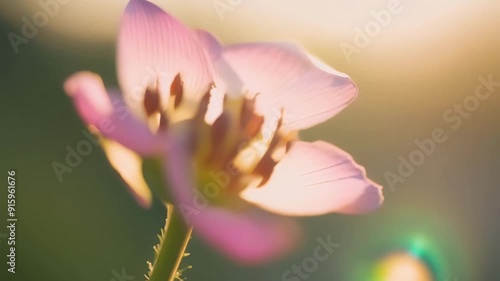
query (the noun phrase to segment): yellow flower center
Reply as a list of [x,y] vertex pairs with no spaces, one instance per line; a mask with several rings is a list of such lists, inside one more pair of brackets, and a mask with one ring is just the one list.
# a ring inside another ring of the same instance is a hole
[[[193,163],[195,174],[195,181],[201,194],[216,204],[233,205],[241,206],[237,195],[245,188],[263,186],[269,179],[275,166],[283,156],[286,151],[287,144],[297,136],[295,132],[285,133],[281,130],[283,115],[282,110],[277,117],[275,124],[270,124],[271,128],[263,128],[265,123],[264,117],[255,111],[255,99],[248,99],[243,95],[233,98],[224,97],[222,112],[212,124],[205,122],[205,116],[208,110],[210,99],[210,93],[213,88],[209,89],[194,109],[192,104],[185,105],[181,78],[178,74],[171,85],[171,95],[167,109],[160,108],[160,96],[156,90],[149,88],[145,95],[144,106],[152,130],[160,132],[166,130],[170,134],[181,133],[190,135],[188,145],[192,151]],[[179,118],[179,115],[185,115],[187,110],[191,117],[187,119]]]

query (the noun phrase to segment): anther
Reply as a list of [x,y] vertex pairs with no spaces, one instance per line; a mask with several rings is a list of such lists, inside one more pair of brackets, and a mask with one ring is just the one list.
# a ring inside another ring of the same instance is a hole
[[183,83],[181,79],[180,73],[178,73],[175,77],[170,87],[170,95],[175,98],[174,103],[174,108],[177,108],[180,104],[182,102],[183,96]]
[[144,99],[144,106],[147,116],[151,116],[154,113],[159,111],[160,109],[160,96],[158,90],[158,86],[157,84],[154,88],[150,87],[147,88],[145,92]]

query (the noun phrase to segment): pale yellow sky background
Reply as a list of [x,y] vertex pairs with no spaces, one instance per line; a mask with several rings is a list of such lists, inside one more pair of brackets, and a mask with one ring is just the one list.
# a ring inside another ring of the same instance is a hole
[[[295,41],[304,46],[313,53],[342,70],[354,67],[362,60],[364,68],[368,59],[373,66],[382,63],[387,67],[400,67],[407,57],[413,58],[414,67],[411,72],[418,72],[420,68],[419,63],[428,60],[435,53],[444,54],[437,59],[432,58],[433,67],[439,68],[475,49],[481,52],[497,48],[500,42],[498,31],[500,27],[500,1],[490,0],[467,1],[463,0],[433,1],[429,0],[417,1],[408,0],[336,1],[239,0],[154,0],[154,2],[192,27],[205,29],[214,33],[226,43],[267,40],[280,40]],[[58,0],[67,3],[59,5],[58,10],[50,17],[47,25],[40,28],[34,40],[65,50],[72,50],[76,52],[102,45],[107,46],[114,44],[121,15],[128,1],[98,1]],[[399,2],[399,13],[391,15],[391,21],[370,37],[369,44],[347,58],[344,51],[339,46],[343,43],[356,47],[354,40],[357,33],[356,28],[364,30],[374,19],[372,11],[388,10],[392,2]],[[43,10],[38,1],[20,0],[13,5],[8,1],[0,1],[0,14],[12,24],[12,32],[22,35],[22,18],[26,17],[31,20],[36,13]],[[223,14],[223,20],[216,9],[217,5],[228,9]]]
[[[259,39],[285,39],[311,43],[331,45],[337,42],[352,40],[356,26],[362,28],[372,19],[371,11],[379,11],[386,8],[391,0],[359,1],[321,1],[252,0],[155,0],[152,1],[190,25],[195,27],[207,29],[218,34],[227,41],[243,41]],[[396,36],[401,44],[409,44],[431,38],[418,38],[414,34],[426,30],[437,34],[440,29],[470,21],[485,20],[495,17],[500,9],[499,1],[484,0],[474,1],[459,0],[437,1],[426,0],[422,1],[400,0],[401,12],[393,16],[392,21],[378,37],[382,40]],[[41,39],[57,37],[67,41],[91,44],[113,42],[117,32],[119,20],[127,1],[94,1],[63,0],[66,4],[59,4],[59,10],[50,17],[47,26],[40,28]],[[38,1],[19,0],[15,5],[8,1],[1,1],[0,13],[10,21],[14,28],[11,32],[21,33],[22,17],[32,18],[35,13],[43,10]],[[222,20],[215,8],[216,5],[229,7]]]

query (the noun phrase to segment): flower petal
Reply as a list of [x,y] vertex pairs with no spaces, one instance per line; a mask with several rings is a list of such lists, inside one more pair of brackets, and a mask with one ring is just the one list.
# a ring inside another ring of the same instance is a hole
[[[271,43],[253,43],[249,44],[239,44],[225,47],[223,51],[223,58],[238,76],[241,80],[238,91],[247,92],[253,96],[257,94],[257,110],[264,115],[270,124],[274,124],[281,116],[281,109],[284,108],[284,129],[295,130],[308,128],[325,121],[337,114],[353,101],[357,94],[357,87],[348,76],[328,67],[315,58],[311,57],[294,45]],[[235,89],[234,85],[228,88],[228,92]]]
[[221,56],[222,52],[222,46],[217,38],[216,38],[210,33],[204,30],[196,30],[194,31],[200,43],[203,47],[203,48],[207,53],[212,61],[212,62],[216,60]]
[[195,32],[200,43],[212,61],[215,70],[214,75],[214,87],[211,92],[211,97],[206,116],[205,115],[205,120],[208,124],[212,124],[219,117],[223,110],[223,104],[227,93],[230,98],[234,92],[237,96],[241,96],[240,91],[235,90],[227,91],[230,86],[241,88],[241,83],[238,76],[236,74],[222,57],[222,46],[218,40],[213,35],[206,31],[202,30],[196,30]]
[[146,88],[158,86],[161,97],[162,107],[166,108],[170,95],[170,87],[176,75],[180,73],[184,91],[183,98],[198,101],[207,90],[212,82],[212,65],[193,32],[181,23],[152,3],[144,0],[131,0],[126,9],[121,24],[118,41],[118,76],[127,104],[136,112],[144,113],[142,101]]
[[212,207],[208,207],[198,212],[190,215],[190,222],[194,227],[195,232],[219,251],[241,263],[252,264],[265,263],[277,258],[281,257],[292,250],[298,239],[299,228],[293,222],[286,218],[282,218],[274,217],[267,213],[250,211],[236,212],[221,208]]
[[271,177],[265,185],[258,188],[249,188],[241,194],[243,198],[269,211],[286,215],[308,216],[336,212],[349,214],[362,213],[367,213],[379,207],[383,203],[382,187],[368,179],[365,174],[364,168],[355,163],[351,156],[344,151],[328,143],[320,141],[312,143],[298,141],[293,143],[290,149],[281,161],[277,164]]
[[67,94],[72,98],[78,112],[85,123],[94,127],[107,138],[113,140],[142,155],[149,155],[157,153],[165,148],[166,142],[162,134],[153,135],[150,131],[146,124],[134,118],[129,111],[127,107],[118,95],[113,95],[111,99],[103,85],[102,79],[96,74],[88,72],[80,72],[73,75],[66,80],[64,87]]
[[143,176],[142,169],[142,158],[137,154],[114,141],[104,139],[102,142],[102,146],[111,165],[118,173],[127,186],[139,205],[145,208],[150,208],[152,203],[152,193]]
[[292,249],[299,236],[298,226],[289,219],[275,217],[268,213],[251,209],[239,210],[232,210],[211,205],[207,197],[197,192],[193,180],[189,155],[186,151],[186,141],[174,141],[169,144],[173,146],[165,164],[167,168],[166,176],[171,185],[171,191],[176,201],[175,205],[180,211],[187,223],[193,226],[195,233],[222,253],[242,263],[252,264],[265,262],[283,255]]

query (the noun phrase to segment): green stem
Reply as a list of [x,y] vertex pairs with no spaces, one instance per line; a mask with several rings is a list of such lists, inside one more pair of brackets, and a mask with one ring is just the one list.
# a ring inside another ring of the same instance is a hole
[[158,253],[152,269],[150,273],[149,281],[173,281],[178,276],[178,272],[181,261],[185,254],[185,251],[189,241],[192,231],[192,227],[188,227],[184,222],[181,215],[171,204],[167,204],[167,209],[168,217],[162,239],[161,243],[159,244]]

